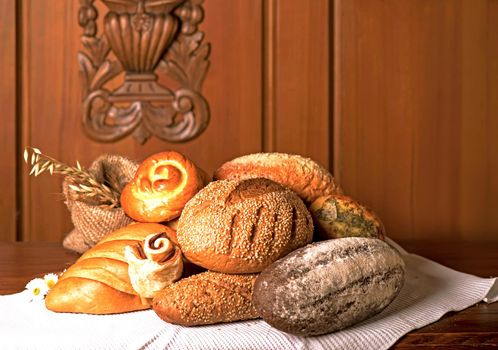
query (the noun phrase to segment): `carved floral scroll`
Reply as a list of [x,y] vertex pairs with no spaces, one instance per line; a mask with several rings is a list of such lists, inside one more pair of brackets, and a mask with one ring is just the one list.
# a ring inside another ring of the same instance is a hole
[[[203,18],[202,0],[101,0],[109,9],[104,18],[103,33],[98,34],[97,23],[98,11],[93,0],[80,0],[79,23],[84,30],[81,39],[84,49],[78,56],[81,74],[83,97],[83,127],[92,139],[102,142],[114,142],[131,134],[141,143],[145,143],[152,135],[169,142],[183,142],[195,138],[205,130],[209,121],[209,107],[200,90],[209,66],[209,44],[203,42],[204,34],[197,28]],[[158,73],[166,73],[175,83],[175,89],[165,86],[159,82]],[[124,83],[112,91],[108,84],[115,79],[124,79]]]

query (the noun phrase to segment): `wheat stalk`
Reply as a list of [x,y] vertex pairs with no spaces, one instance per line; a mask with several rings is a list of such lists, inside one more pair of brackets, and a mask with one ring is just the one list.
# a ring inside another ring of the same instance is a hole
[[80,201],[93,205],[97,205],[104,209],[112,209],[120,206],[119,197],[120,196],[119,185],[112,179],[107,179],[107,184],[99,182],[92,173],[83,167],[76,160],[76,167],[70,166],[44,154],[37,148],[28,147],[24,151],[24,161],[32,166],[29,175],[37,176],[47,171],[52,175],[55,173],[65,175],[69,181],[68,185],[71,190],[68,195],[72,197],[68,199]]

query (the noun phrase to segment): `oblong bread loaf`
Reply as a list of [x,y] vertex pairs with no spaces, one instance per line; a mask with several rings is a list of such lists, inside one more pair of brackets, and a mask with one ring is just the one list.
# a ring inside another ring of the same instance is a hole
[[254,282],[257,274],[233,275],[207,271],[181,280],[164,289],[153,300],[152,307],[159,317],[167,322],[187,326],[203,325],[258,318],[258,315],[251,301]]
[[384,227],[381,220],[373,211],[359,203],[350,197],[342,195],[333,195],[329,196],[324,196],[320,197],[313,202],[309,208],[311,214],[320,237],[324,239],[328,239],[350,237],[368,237],[384,239]]
[[311,159],[303,157],[299,155],[280,153],[259,153],[241,156],[225,163],[215,171],[214,176],[215,180],[228,179],[244,179],[261,177],[270,179],[293,190],[306,202],[310,203],[320,196],[343,193],[328,170]]
[[290,333],[305,336],[324,334],[345,328],[363,320],[381,311],[398,295],[404,282],[405,274],[405,265],[399,254],[386,243],[378,239],[351,237],[330,240],[311,244],[295,251],[271,265],[260,274],[255,283],[253,295],[254,305],[263,319],[277,329]]

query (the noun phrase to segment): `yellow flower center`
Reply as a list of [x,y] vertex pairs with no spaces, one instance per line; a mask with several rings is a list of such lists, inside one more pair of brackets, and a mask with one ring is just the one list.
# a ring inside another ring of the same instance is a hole
[[50,289],[55,285],[55,281],[53,280],[48,280],[46,283],[49,289]]
[[34,288],[33,291],[34,296],[35,295],[39,295],[41,291],[40,288]]

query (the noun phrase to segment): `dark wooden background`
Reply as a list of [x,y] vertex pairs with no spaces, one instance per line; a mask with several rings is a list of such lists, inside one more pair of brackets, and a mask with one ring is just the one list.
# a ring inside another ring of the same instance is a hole
[[335,52],[334,169],[346,191],[372,206],[386,222],[389,233],[394,237],[421,239],[498,240],[498,0],[428,0],[382,1],[336,0],[335,23]]
[[61,177],[45,175],[35,178],[27,177],[27,168],[22,162],[22,149],[28,145],[37,147],[47,154],[69,163],[78,160],[87,166],[101,153],[119,153],[139,160],[157,151],[172,149],[185,153],[210,173],[223,162],[239,155],[261,151],[293,152],[313,158],[333,171],[347,193],[373,208],[381,216],[391,237],[414,239],[498,240],[498,78],[498,0],[312,0],[205,0],[206,20],[201,26],[212,45],[211,66],[203,90],[210,104],[212,119],[207,131],[199,138],[186,144],[174,145],[152,139],[142,147],[129,138],[114,144],[100,144],[86,138],[80,125],[81,96],[76,55],[79,48],[78,0],[0,0],[0,102],[2,107],[0,135],[0,180],[3,185],[0,203],[0,240],[60,241],[72,226],[60,193]]

